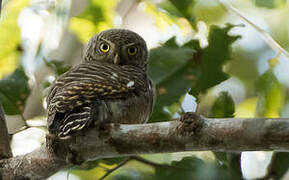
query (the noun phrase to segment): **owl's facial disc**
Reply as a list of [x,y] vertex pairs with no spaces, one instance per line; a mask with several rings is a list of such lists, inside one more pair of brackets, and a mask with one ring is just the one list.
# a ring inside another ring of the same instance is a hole
[[110,30],[103,31],[91,38],[87,46],[84,57],[84,61],[89,62],[100,62],[100,61],[113,64],[120,66],[126,65],[130,65],[135,66],[144,70],[145,71],[147,70],[148,52],[146,44],[143,38],[134,32],[129,30],[121,29],[108,29]]

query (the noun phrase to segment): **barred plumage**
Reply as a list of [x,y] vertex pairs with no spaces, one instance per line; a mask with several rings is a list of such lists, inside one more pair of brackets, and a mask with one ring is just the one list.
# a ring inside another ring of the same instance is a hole
[[[146,72],[147,60],[147,51],[145,43],[141,37],[130,31],[126,30],[108,30],[91,39],[84,57],[84,61],[59,77],[54,83],[47,98],[48,106],[48,126],[49,132],[58,136],[62,137],[70,135],[94,124],[110,122],[123,123],[143,123],[149,118],[152,111],[154,93],[151,82],[148,77]],[[135,47],[139,48],[138,56],[128,57],[123,50],[127,44],[131,45],[132,43],[139,44]],[[115,48],[110,50],[110,54],[104,54],[98,51],[99,41],[106,41],[110,43],[110,46]],[[138,38],[124,37],[123,34],[127,35],[131,34]],[[121,58],[118,60],[115,58]]]

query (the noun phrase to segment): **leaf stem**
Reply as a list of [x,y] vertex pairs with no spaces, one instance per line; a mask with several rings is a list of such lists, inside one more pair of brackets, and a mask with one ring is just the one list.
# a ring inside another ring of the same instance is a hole
[[153,162],[139,156],[131,156],[127,158],[121,162],[115,167],[111,169],[108,170],[106,174],[102,176],[99,180],[103,180],[107,177],[112,173],[123,166],[127,163],[132,160],[135,160],[140,162],[154,167],[169,168],[184,169],[176,166],[174,166],[165,164],[161,164]]
[[112,173],[123,166],[132,159],[130,158],[131,157],[127,158],[121,162],[115,167],[111,169],[108,170],[105,175],[104,175],[98,180],[103,180]]
[[175,166],[164,164],[156,163],[152,161],[150,161],[146,159],[139,156],[131,156],[130,158],[132,159],[143,163],[154,167],[168,168],[183,169],[185,168],[182,168]]

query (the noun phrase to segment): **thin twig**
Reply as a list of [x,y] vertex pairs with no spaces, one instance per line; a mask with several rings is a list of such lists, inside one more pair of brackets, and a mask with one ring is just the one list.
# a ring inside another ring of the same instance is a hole
[[166,164],[162,164],[151,161],[148,160],[139,156],[131,156],[130,158],[132,159],[143,163],[154,167],[166,168],[170,168],[179,169],[185,170],[185,169],[180,167]]
[[128,162],[133,159],[129,158],[131,157],[127,158],[121,162],[115,167],[111,169],[108,170],[105,175],[104,175],[98,180],[103,180],[112,173],[118,169],[123,166]]
[[240,11],[234,7],[229,3],[222,2],[222,0],[218,0],[218,2],[228,10],[232,12],[238,16],[250,25],[257,31],[261,34],[263,38],[267,43],[277,54],[281,53],[284,54],[289,60],[289,52],[287,51],[278,44],[270,35],[261,28],[256,25],[243,15],[242,15]]
[[135,160],[140,162],[154,167],[169,168],[183,169],[184,171],[184,168],[182,168],[175,166],[165,164],[161,164],[153,162],[139,156],[130,156],[120,163],[115,167],[111,169],[108,170],[106,174],[99,179],[99,180],[103,180],[112,173],[118,169],[123,166],[127,163],[132,160]]

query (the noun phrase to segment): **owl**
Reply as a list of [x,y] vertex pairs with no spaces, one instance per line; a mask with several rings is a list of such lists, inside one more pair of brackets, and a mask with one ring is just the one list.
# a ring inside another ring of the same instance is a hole
[[83,131],[91,126],[96,126],[105,123],[113,123],[130,124],[145,123],[149,118],[152,112],[154,101],[154,89],[151,81],[147,74],[148,58],[148,50],[144,39],[136,33],[129,30],[121,29],[111,29],[102,32],[92,37],[89,41],[87,45],[81,62],[59,77],[53,84],[47,98],[48,110],[48,127],[49,133],[61,137],[70,136]]

